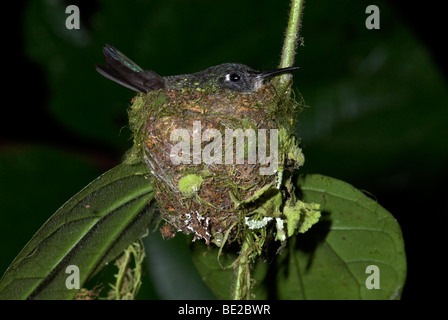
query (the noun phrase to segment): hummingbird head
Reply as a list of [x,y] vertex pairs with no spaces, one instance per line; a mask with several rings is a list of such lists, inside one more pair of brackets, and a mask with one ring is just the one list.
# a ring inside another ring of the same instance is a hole
[[289,67],[266,71],[257,71],[243,64],[235,63],[226,63],[209,68],[202,72],[209,74],[214,83],[214,85],[221,89],[228,89],[232,91],[249,93],[258,90],[263,85],[265,80],[270,77],[281,73],[290,72],[299,68],[300,67]]
[[103,52],[107,65],[97,65],[96,68],[99,73],[108,78],[126,87],[139,92],[146,92],[154,90],[166,88],[178,90],[185,88],[191,88],[202,89],[211,88],[226,89],[237,92],[246,93],[251,93],[259,89],[267,78],[278,74],[292,71],[298,69],[298,67],[289,67],[266,71],[257,71],[243,64],[235,63],[225,63],[211,67],[196,73],[162,77],[151,70],[144,70],[118,50],[112,46],[106,45],[103,50]]

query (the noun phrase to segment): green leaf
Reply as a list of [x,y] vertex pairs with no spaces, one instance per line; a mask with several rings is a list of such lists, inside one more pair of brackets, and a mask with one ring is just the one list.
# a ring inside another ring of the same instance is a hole
[[[400,227],[392,215],[376,202],[349,184],[333,178],[314,174],[300,176],[296,183],[303,201],[309,203],[321,203],[322,217],[320,221],[304,234],[293,237],[280,255],[276,255],[269,263],[258,263],[253,271],[253,277],[257,282],[254,292],[257,299],[273,298],[278,299],[396,299],[400,298],[406,275],[406,260],[403,240]],[[196,245],[193,251],[193,259],[204,280],[219,298],[229,298],[230,285],[223,285],[223,281],[231,284],[232,270],[222,270],[217,263],[217,249],[207,250]],[[367,267],[371,265],[378,266],[379,289],[367,289],[366,282],[371,283],[368,279],[371,273],[366,273]]]
[[163,239],[160,232],[151,232],[148,236],[143,239],[145,246],[147,259],[146,264],[146,272],[150,278],[158,295],[156,299],[169,300],[207,300],[215,297],[201,278],[191,258],[189,247],[194,236],[181,233],[177,233],[173,239]]
[[132,241],[136,240],[154,219],[153,189],[148,179],[148,169],[144,163],[133,165],[121,164],[102,175],[77,194],[66,203],[47,221],[22,250],[7,270],[0,281],[0,299],[72,299],[77,294],[77,289],[67,289],[66,280],[72,273],[66,273],[66,268],[72,264],[79,268],[80,287],[92,276],[110,261],[118,256]]
[[191,247],[192,259],[197,269],[203,280],[216,296],[219,299],[231,299],[231,291],[233,279],[233,268],[225,268],[228,266],[237,258],[237,255],[231,252],[225,251],[223,253],[219,258],[219,264],[218,261],[219,249],[214,246],[208,246],[201,242],[192,243]]
[[[319,175],[301,175],[297,184],[303,194],[303,201],[320,203],[323,215],[323,219],[307,233],[298,237],[289,244],[288,250],[278,258],[276,273],[276,294],[278,299],[395,299],[400,298],[406,275],[406,261],[401,230],[395,218],[375,201],[371,199],[351,185],[336,179]],[[366,282],[371,274],[365,272],[370,265],[378,266],[378,289],[367,289]]]

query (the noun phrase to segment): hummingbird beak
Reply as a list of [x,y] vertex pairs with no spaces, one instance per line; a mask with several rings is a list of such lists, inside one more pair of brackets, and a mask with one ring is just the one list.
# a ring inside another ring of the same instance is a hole
[[285,67],[287,68],[283,68],[266,71],[263,71],[259,73],[258,78],[263,79],[263,80],[269,77],[282,73],[289,72],[299,69],[301,67]]
[[262,86],[265,79],[272,76],[282,73],[289,72],[299,69],[299,67],[285,67],[287,68],[283,68],[266,71],[262,71],[258,74],[256,78],[257,80],[254,85],[254,89],[257,90]]

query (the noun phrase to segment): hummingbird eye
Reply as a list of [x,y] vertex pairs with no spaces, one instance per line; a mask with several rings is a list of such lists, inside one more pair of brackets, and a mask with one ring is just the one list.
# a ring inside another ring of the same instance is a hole
[[220,88],[224,89],[228,89],[232,91],[239,92],[248,92],[252,91],[253,79],[256,78],[252,77],[250,71],[248,67],[240,64],[226,64],[222,76],[218,78],[218,83],[220,84]]
[[241,76],[237,73],[230,73],[229,76],[229,80],[232,82],[238,82],[241,78]]

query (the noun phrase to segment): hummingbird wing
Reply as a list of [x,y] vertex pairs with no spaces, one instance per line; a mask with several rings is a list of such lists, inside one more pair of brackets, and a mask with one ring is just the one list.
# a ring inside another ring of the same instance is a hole
[[103,49],[103,54],[106,61],[107,65],[96,65],[96,70],[102,75],[111,80],[132,90],[139,92],[146,92],[163,88],[165,87],[164,80],[160,75],[151,70],[144,70],[118,50],[112,46],[106,45]]

